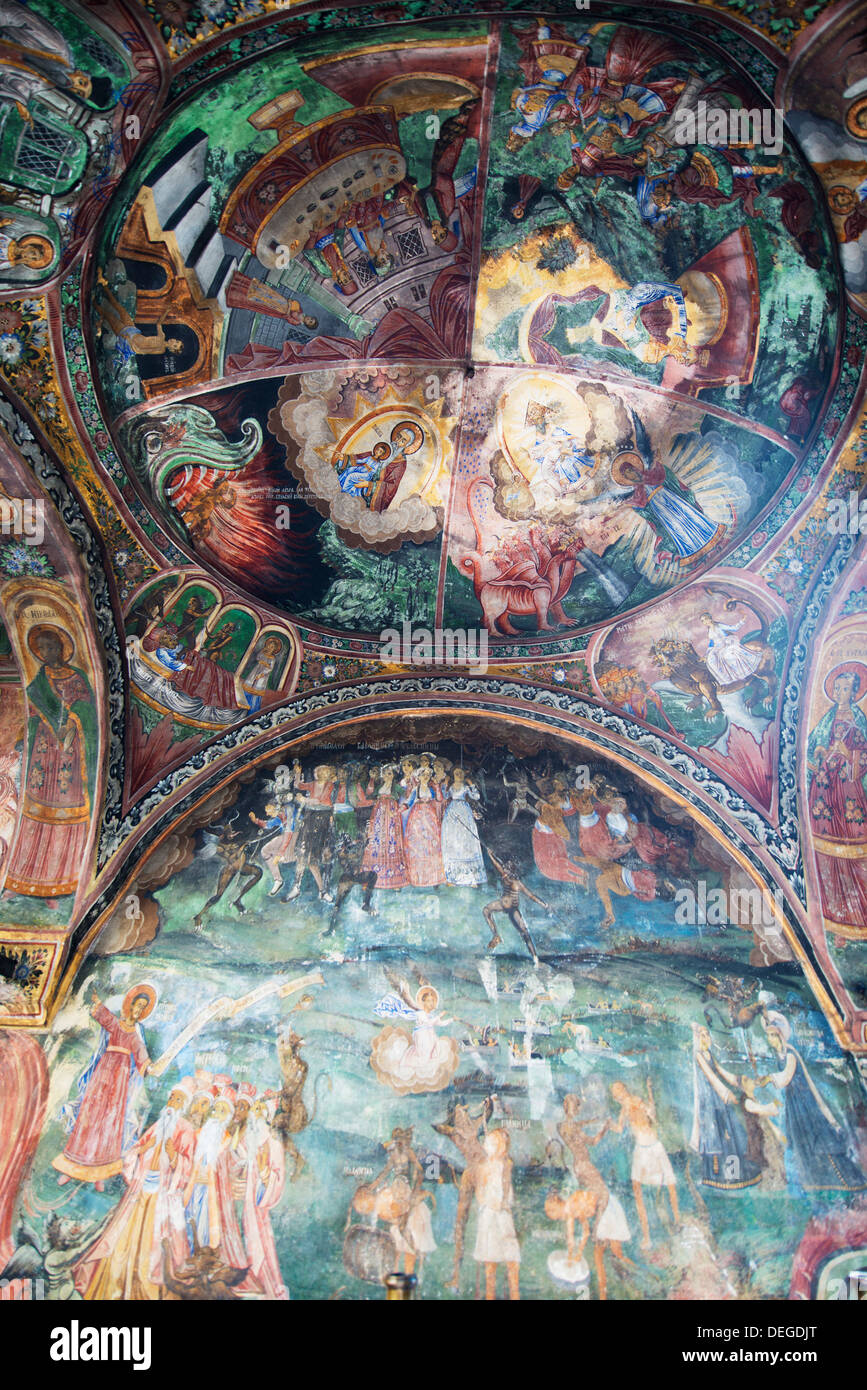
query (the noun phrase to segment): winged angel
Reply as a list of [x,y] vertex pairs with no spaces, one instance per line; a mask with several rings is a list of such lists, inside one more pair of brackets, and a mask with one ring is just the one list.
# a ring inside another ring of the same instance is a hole
[[669,444],[664,457],[654,457],[646,431],[634,414],[635,451],[628,450],[616,456],[611,466],[612,482],[633,514],[623,531],[631,542],[634,561],[640,572],[657,584],[670,584],[682,577],[684,572],[705,559],[723,540],[737,522],[737,507],[748,502],[747,490],[739,474],[737,457],[728,442],[716,432],[676,436]]
[[401,1094],[417,1094],[442,1090],[451,1082],[459,1063],[458,1045],[453,1038],[438,1036],[437,1028],[453,1021],[439,1011],[439,992],[416,970],[418,986],[415,992],[407,980],[386,968],[385,973],[392,990],[378,1001],[373,1011],[381,1018],[402,1020],[412,1024],[411,1030],[387,1023],[372,1041],[371,1065],[378,1080]]
[[555,506],[556,520],[569,524],[599,556],[619,538],[627,543],[636,570],[656,586],[669,587],[710,556],[731,532],[750,501],[734,449],[719,432],[677,434],[655,450],[640,419],[631,411],[633,443],[612,456],[606,451],[599,453],[594,474],[583,485],[567,491]]

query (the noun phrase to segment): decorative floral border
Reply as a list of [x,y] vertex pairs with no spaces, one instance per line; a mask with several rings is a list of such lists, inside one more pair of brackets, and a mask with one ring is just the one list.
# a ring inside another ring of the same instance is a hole
[[[183,25],[166,20],[166,0],[145,0],[146,7],[158,26],[171,60],[182,65],[171,88],[171,99],[223,66],[214,64],[215,52],[233,62],[288,38],[337,27],[366,29],[391,24],[466,17],[496,18],[512,11],[535,13],[524,0],[488,0],[480,5],[471,0],[410,0],[343,9],[319,8],[297,13],[302,5],[272,0],[197,0]],[[697,4],[753,30],[785,54],[796,39],[834,0],[785,0],[778,6],[771,0],[697,0]],[[648,18],[648,10],[662,8],[661,0],[651,0],[644,8],[616,5],[616,13],[627,18]],[[575,19],[574,0],[548,0],[542,8],[546,14],[557,12]],[[700,26],[702,16],[685,7],[677,11],[677,25],[685,28],[694,17]],[[213,45],[209,52],[189,61],[195,49],[209,43]],[[262,21],[270,16],[273,22],[266,25]]]

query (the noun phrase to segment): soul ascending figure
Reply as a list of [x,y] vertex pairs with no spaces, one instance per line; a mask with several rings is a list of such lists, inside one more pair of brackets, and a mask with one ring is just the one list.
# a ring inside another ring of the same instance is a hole
[[444,1089],[451,1081],[459,1065],[458,1047],[454,1039],[438,1037],[437,1027],[450,1022],[447,1017],[438,1011],[439,997],[437,990],[423,980],[414,997],[407,981],[387,971],[387,977],[395,990],[379,1000],[374,1011],[379,1017],[404,1019],[413,1023],[412,1034],[407,1029],[386,1025],[374,1039],[371,1049],[371,1065],[379,1081],[390,1086],[400,1094],[417,1094]]
[[584,475],[593,471],[594,463],[593,456],[583,448],[577,438],[561,425],[550,421],[556,414],[554,407],[532,400],[527,407],[525,423],[535,429],[535,438],[528,450],[530,458],[537,469],[541,480],[550,484],[559,495],[580,484]]
[[716,621],[710,613],[706,612],[700,614],[700,620],[707,629],[707,652],[705,663],[708,669],[720,685],[727,685],[748,679],[757,669],[761,662],[761,654],[746,647],[735,634],[744,626],[744,619],[735,624],[726,624]]

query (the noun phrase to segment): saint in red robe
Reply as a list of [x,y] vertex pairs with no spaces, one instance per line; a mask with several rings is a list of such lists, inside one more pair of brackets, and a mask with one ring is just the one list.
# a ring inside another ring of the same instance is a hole
[[92,1010],[92,1016],[103,1030],[103,1036],[89,1066],[79,1081],[80,1098],[76,1107],[74,1125],[64,1151],[53,1160],[53,1166],[62,1173],[79,1181],[98,1182],[122,1172],[122,1153],[134,1136],[133,1101],[149,1059],[139,1027],[119,1020],[101,1003]]
[[72,648],[68,635],[54,628],[65,640],[62,659],[44,664],[27,689],[29,712],[28,756],[21,819],[6,878],[6,889],[29,896],[57,897],[76,892],[89,836],[97,733],[95,707],[84,672],[66,664],[66,653]]

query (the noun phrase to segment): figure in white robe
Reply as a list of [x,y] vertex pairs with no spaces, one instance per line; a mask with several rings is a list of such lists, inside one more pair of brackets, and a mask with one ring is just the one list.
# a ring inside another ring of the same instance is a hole
[[580,445],[580,441],[561,425],[551,424],[548,419],[550,408],[533,401],[527,411],[527,423],[535,426],[536,438],[527,451],[541,479],[553,486],[558,493],[562,494],[581,483],[583,477],[594,469],[594,457]]
[[389,982],[394,984],[397,992],[389,993],[379,1000],[374,1011],[379,1017],[404,1019],[412,1023],[412,1034],[404,1028],[387,1025],[375,1036],[371,1049],[371,1065],[378,1080],[401,1094],[416,1094],[440,1090],[449,1085],[458,1067],[459,1055],[457,1044],[453,1038],[438,1036],[437,1027],[452,1021],[438,1010],[439,992],[426,982],[422,984],[413,999],[408,982],[387,972]]
[[442,855],[446,882],[456,886],[480,887],[486,883],[486,877],[479,836],[472,804],[480,802],[480,794],[476,787],[466,781],[462,769],[455,768],[451,785],[446,793],[447,803],[443,817],[442,834]]
[[220,1239],[220,1227],[215,1171],[228,1122],[231,1117],[231,1107],[224,1101],[218,1100],[199,1133],[195,1154],[194,1168],[183,1195],[190,1254],[194,1252],[196,1245],[218,1247]]
[[474,1259],[485,1266],[486,1301],[495,1299],[497,1264],[506,1264],[510,1300],[519,1300],[519,1272],[521,1253],[512,1212],[514,1197],[512,1183],[512,1161],[509,1155],[510,1139],[506,1129],[494,1129],[488,1133],[483,1143],[485,1158],[479,1165],[475,1188],[478,1215]]
[[727,686],[747,679],[756,671],[762,660],[762,653],[748,649],[735,634],[743,627],[744,619],[734,624],[717,623],[708,612],[700,617],[707,629],[707,651],[705,663],[712,676],[722,686]]

